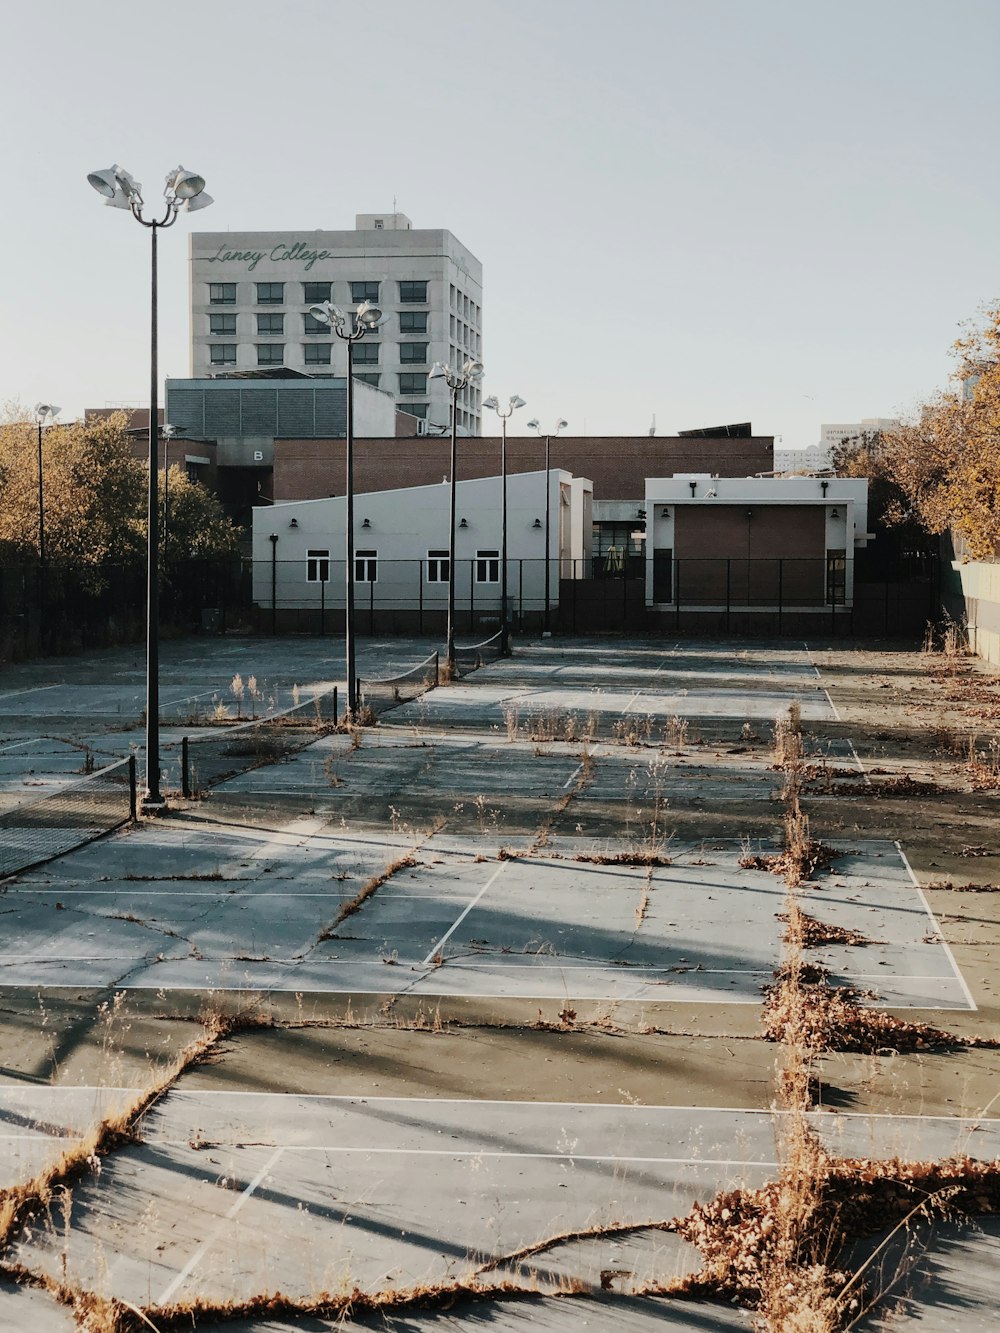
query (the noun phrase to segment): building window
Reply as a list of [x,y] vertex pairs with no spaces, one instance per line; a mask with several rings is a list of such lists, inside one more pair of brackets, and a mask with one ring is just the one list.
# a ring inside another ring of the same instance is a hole
[[422,395],[427,392],[427,375],[416,373],[400,373],[398,377],[399,383],[399,394],[413,394]]
[[423,364],[427,362],[428,343],[419,342],[402,342],[400,346],[400,362],[404,364],[411,363]]
[[399,282],[399,303],[427,303],[427,281],[419,281],[410,280]]
[[209,287],[209,299],[211,304],[235,304],[237,297],[237,283],[211,283]]
[[305,365],[331,365],[331,355],[332,349],[330,343],[309,343],[303,345]]
[[[331,327],[328,323],[318,320],[308,313],[303,315],[303,332],[307,335],[324,335],[329,336],[332,332]],[[259,320],[263,316],[258,316]]]
[[330,578],[330,557],[329,549],[309,549],[307,553],[307,582],[328,582]]
[[377,388],[380,381],[380,374],[367,372],[365,373],[355,373],[354,379]]
[[500,569],[499,550],[495,549],[477,550],[475,565],[475,579],[478,584],[493,583],[498,583],[500,578]]
[[311,282],[303,282],[303,301],[308,304],[320,303],[331,300],[332,282]]
[[258,336],[283,336],[284,330],[284,314],[256,314]]
[[450,558],[448,549],[430,549],[427,556],[427,583],[448,583],[450,575]]
[[210,364],[215,365],[235,365],[237,358],[237,345],[228,343],[211,344],[209,348],[210,356]]
[[369,301],[377,305],[379,300],[379,289],[380,285],[378,281],[351,281],[351,298],[353,303],[359,304],[365,301]]
[[284,299],[283,294],[284,282],[257,282],[256,287],[256,304],[283,304]]
[[426,419],[428,410],[428,404],[419,402],[410,402],[408,401],[405,406],[406,413],[420,419]]
[[377,364],[379,360],[379,344],[360,341],[353,346],[353,364]]
[[375,229],[379,230],[384,228],[384,223],[383,219],[375,219],[373,225]]
[[419,311],[400,311],[398,317],[400,333],[414,333],[423,334],[427,332],[427,312]]
[[279,343],[257,344],[257,365],[262,366],[279,366],[284,364],[284,345]]
[[236,335],[236,314],[232,314],[210,314],[210,335]]
[[355,582],[372,584],[377,582],[377,550],[371,549],[357,549],[355,553]]

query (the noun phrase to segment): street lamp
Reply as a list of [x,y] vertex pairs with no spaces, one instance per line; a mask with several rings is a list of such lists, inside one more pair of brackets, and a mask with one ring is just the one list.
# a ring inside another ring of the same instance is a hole
[[[561,430],[568,427],[568,422],[560,418],[553,431],[544,433],[545,447],[545,531],[544,539],[545,549],[545,566],[543,635],[550,635],[550,470],[550,438],[554,433],[557,437]],[[537,419],[533,419],[526,424],[541,436],[543,432]]]
[[51,424],[60,411],[59,407],[49,404],[37,403],[34,410],[37,427],[37,468],[38,490],[38,549],[40,566],[45,564],[44,511],[43,455],[42,451],[43,427],[47,422]]
[[506,456],[507,420],[514,411],[526,405],[524,400],[517,395],[509,397],[507,411],[502,410],[498,400],[494,395],[484,400],[482,406],[496,411],[502,422],[501,478],[501,653],[505,657],[509,652],[508,600],[507,545],[507,520],[508,516],[507,493],[507,460]]
[[367,301],[363,302],[353,315],[353,328],[344,310],[327,301],[311,307],[309,313],[314,320],[328,325],[336,336],[347,344],[346,443],[346,502],[345,651],[349,719],[355,718],[358,709],[356,658],[354,632],[355,591],[354,547],[354,508],[353,345],[379,324],[383,314],[378,307]]
[[441,362],[435,362],[429,374],[428,379],[444,378],[451,395],[451,426],[448,595],[446,654],[449,676],[453,678],[455,667],[455,578],[456,490],[457,438],[457,399],[460,392],[471,384],[478,383],[482,377],[484,369],[482,363],[471,359],[465,361],[459,370],[455,370]]
[[146,730],[146,788],[140,804],[144,812],[154,813],[164,808],[166,803],[160,792],[159,752],[159,687],[158,514],[158,402],[157,231],[173,225],[182,207],[189,211],[206,207],[214,201],[204,190],[205,182],[202,177],[179,166],[167,175],[164,193],[166,208],[162,218],[149,220],[143,217],[144,204],[140,183],[116,163],[109,168],[90,173],[86,179],[104,197],[106,205],[130,211],[135,220],[151,231],[150,401],[148,439],[147,601]]

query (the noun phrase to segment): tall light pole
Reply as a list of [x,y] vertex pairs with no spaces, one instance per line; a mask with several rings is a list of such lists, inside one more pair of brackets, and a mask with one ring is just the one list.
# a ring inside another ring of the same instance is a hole
[[61,409],[55,405],[39,403],[35,405],[34,413],[37,426],[37,471],[38,493],[38,551],[40,566],[45,564],[44,501],[43,459],[43,426],[54,421]]
[[327,301],[311,307],[309,313],[317,321],[328,324],[334,334],[347,344],[346,437],[346,502],[345,651],[349,718],[354,719],[358,708],[356,658],[354,628],[355,599],[354,536],[354,441],[353,418],[353,345],[379,324],[382,314],[380,309],[368,301],[362,303],[353,316],[353,325],[342,309]]
[[482,363],[471,359],[465,361],[459,370],[455,370],[441,362],[435,362],[427,378],[444,378],[451,395],[451,425],[448,594],[446,656],[450,678],[455,674],[455,579],[456,572],[455,551],[456,519],[457,401],[459,393],[470,384],[477,383],[482,377],[484,369]]
[[509,630],[507,610],[508,600],[507,544],[508,518],[507,489],[507,457],[506,453],[507,433],[507,420],[514,411],[526,405],[524,400],[517,395],[509,397],[507,411],[502,410],[496,396],[491,396],[484,401],[482,406],[496,411],[502,423],[501,476],[501,652],[505,657],[509,651]]
[[166,208],[162,218],[149,220],[143,217],[144,204],[140,183],[115,163],[111,168],[89,173],[87,180],[105,199],[107,206],[129,210],[136,221],[151,232],[150,407],[148,433],[147,576],[146,750],[146,787],[140,805],[144,812],[155,813],[166,806],[160,790],[159,753],[159,708],[158,491],[158,377],[157,232],[174,224],[181,208],[195,210],[212,204],[212,198],[204,192],[205,182],[202,177],[179,166],[167,175],[164,193]]
[[[545,476],[545,511],[544,534],[545,558],[543,635],[550,635],[550,509],[551,505],[550,490],[550,439],[552,434],[558,436],[561,430],[568,427],[568,422],[560,418],[552,432],[544,432],[545,448],[544,462]],[[541,436],[543,432],[537,419],[533,419],[526,424]]]

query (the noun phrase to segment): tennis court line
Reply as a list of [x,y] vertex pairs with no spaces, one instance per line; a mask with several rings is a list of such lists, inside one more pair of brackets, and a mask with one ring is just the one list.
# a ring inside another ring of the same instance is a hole
[[923,906],[931,925],[936,941],[944,951],[967,1000],[969,1009],[978,1012],[978,1007],[939,925],[921,886],[904,852],[900,841],[895,839],[895,845]]
[[166,1304],[191,1273],[211,1246],[224,1230],[225,1224],[231,1221],[242,1209],[253,1193],[285,1151],[284,1147],[279,1147],[244,1190],[236,1201],[220,1220],[184,1266],[158,1297],[156,1304],[162,1306]]
[[502,863],[484,885],[479,892],[465,908],[443,937],[435,943],[421,965],[426,967],[431,964],[436,955],[440,954],[441,950],[447,941],[465,918],[478,903],[495,881],[506,870],[506,863]]

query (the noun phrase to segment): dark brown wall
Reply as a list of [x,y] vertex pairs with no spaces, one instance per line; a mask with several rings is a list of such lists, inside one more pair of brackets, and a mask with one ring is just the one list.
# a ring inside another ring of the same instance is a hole
[[[646,478],[685,472],[709,473],[720,476],[749,476],[773,467],[773,437],[727,440],[640,436],[636,437],[558,437],[551,440],[551,464],[593,481],[595,500],[642,501]],[[408,441],[363,439],[355,440],[355,490],[361,492],[440,483],[450,470],[450,440],[446,437],[420,437]],[[274,499],[278,502],[317,498],[345,493],[344,440],[275,440]],[[458,441],[458,480],[499,474],[501,441],[497,438],[463,438]],[[514,437],[507,441],[507,466],[510,473],[540,470],[544,465],[544,442],[539,438]]]
[[744,603],[822,603],[825,591],[825,508],[818,506],[744,504],[738,505],[675,505],[675,580],[686,602],[712,604],[734,601]]

